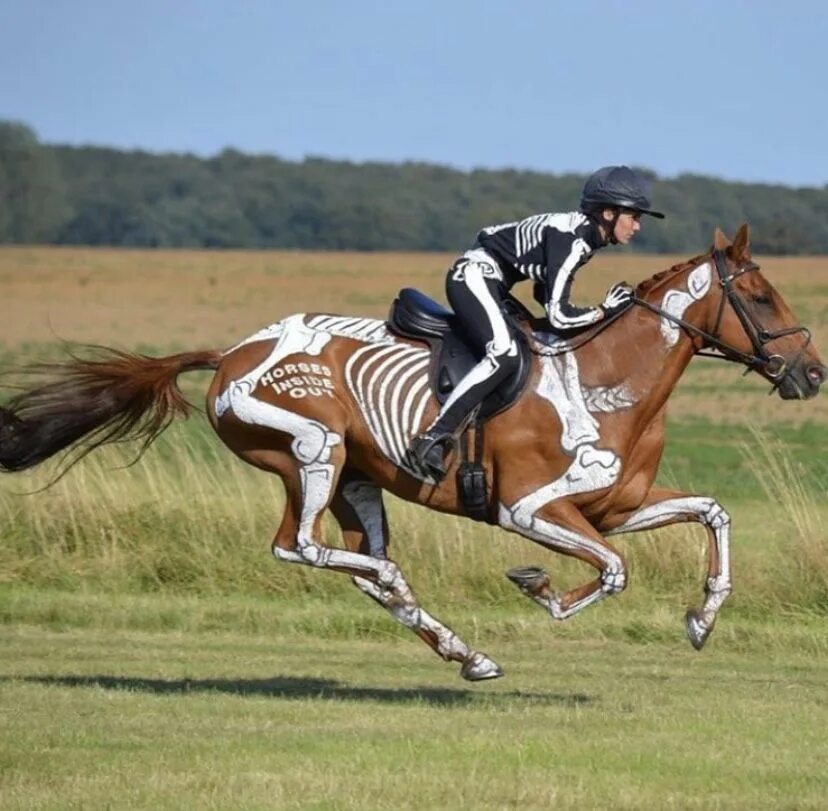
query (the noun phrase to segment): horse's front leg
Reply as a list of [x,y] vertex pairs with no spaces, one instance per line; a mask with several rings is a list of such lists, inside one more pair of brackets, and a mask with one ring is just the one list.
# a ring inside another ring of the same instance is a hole
[[638,510],[613,516],[608,523],[613,527],[604,532],[609,535],[652,529],[680,522],[699,522],[707,530],[709,542],[708,573],[705,590],[706,594],[701,609],[689,609],[686,615],[686,630],[691,643],[696,650],[701,650],[713,628],[719,611],[731,591],[730,556],[730,517],[716,499],[653,487]]
[[562,499],[538,506],[532,497],[518,501],[510,507],[501,504],[499,520],[500,526],[530,539],[551,550],[580,559],[599,570],[599,578],[586,584],[562,593],[552,591],[546,573],[538,567],[527,567],[511,570],[506,574],[522,591],[546,609],[554,619],[561,620],[569,618],[587,606],[623,590],[626,585],[626,564],[620,553],[607,543],[574,505]]

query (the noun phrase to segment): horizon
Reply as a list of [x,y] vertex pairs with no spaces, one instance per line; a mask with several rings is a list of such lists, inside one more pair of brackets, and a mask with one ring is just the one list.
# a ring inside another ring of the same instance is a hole
[[[590,172],[543,170],[512,165],[504,166],[475,166],[468,168],[428,160],[414,159],[389,160],[340,158],[323,155],[307,155],[297,158],[286,157],[275,152],[252,152],[229,145],[220,148],[214,152],[204,154],[190,150],[158,149],[138,147],[127,148],[117,145],[91,142],[79,143],[60,143],[44,141],[30,125],[22,121],[8,120],[4,123],[20,124],[33,130],[37,136],[40,144],[49,148],[96,149],[126,153],[146,154],[159,157],[192,157],[206,161],[218,159],[224,152],[233,152],[254,158],[269,158],[288,163],[299,164],[315,161],[349,164],[355,166],[375,165],[384,166],[426,166],[444,169],[462,174],[470,174],[476,172],[514,172],[522,174],[533,174],[558,178],[567,176],[586,177]],[[685,171],[672,175],[662,175],[651,167],[634,165],[635,169],[651,174],[657,182],[670,182],[692,177],[735,185],[779,187],[789,189],[813,189],[821,191],[828,188],[828,182],[822,185],[797,184],[757,180],[748,181],[692,171]]]

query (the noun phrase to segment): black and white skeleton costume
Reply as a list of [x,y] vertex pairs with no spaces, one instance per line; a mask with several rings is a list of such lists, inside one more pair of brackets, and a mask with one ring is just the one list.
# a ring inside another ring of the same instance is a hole
[[502,271],[507,290],[522,279],[530,279],[545,289],[544,304],[548,319],[554,330],[565,330],[584,328],[602,319],[603,313],[600,308],[576,308],[568,301],[575,272],[593,256],[594,251],[603,247],[604,241],[595,222],[580,212],[540,214],[516,222],[485,228],[478,234],[477,243],[497,264]]
[[[461,257],[449,271],[446,286],[447,296],[472,345],[482,357],[451,394],[432,425],[411,443],[410,465],[439,481],[445,475],[444,450],[466,417],[479,402],[515,371],[519,361],[517,344],[502,313],[500,303],[514,284],[525,279],[535,282],[535,297],[543,304],[553,332],[570,335],[628,307],[632,301],[632,290],[623,283],[613,286],[600,307],[574,307],[569,300],[574,274],[602,247],[615,240],[615,227],[623,210],[664,219],[663,213],[651,209],[649,180],[627,166],[606,166],[593,173],[585,182],[578,212],[540,214],[515,222],[485,228],[478,234],[476,246]],[[615,217],[604,222],[605,237],[597,221],[609,209]]]
[[596,223],[581,212],[539,214],[520,221],[485,228],[478,233],[476,247],[465,253],[449,271],[446,284],[447,298],[462,324],[469,342],[483,357],[451,394],[428,431],[443,435],[454,433],[467,415],[483,397],[516,371],[519,348],[501,311],[501,301],[515,283],[529,279],[542,288],[546,314],[554,332],[564,332],[586,328],[604,318],[604,309],[574,307],[568,298],[575,273],[605,244]]

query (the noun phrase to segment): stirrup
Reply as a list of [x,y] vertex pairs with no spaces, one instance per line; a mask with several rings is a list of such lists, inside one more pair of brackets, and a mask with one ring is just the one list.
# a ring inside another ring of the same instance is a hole
[[450,434],[435,434],[428,432],[413,439],[409,448],[406,453],[406,463],[414,470],[422,475],[430,478],[439,483],[445,478],[447,471],[445,457],[455,442]]

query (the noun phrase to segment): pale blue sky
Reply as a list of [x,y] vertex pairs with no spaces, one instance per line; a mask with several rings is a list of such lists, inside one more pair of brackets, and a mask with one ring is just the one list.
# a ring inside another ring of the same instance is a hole
[[0,116],[30,123],[45,142],[212,154],[227,146],[294,159],[309,155],[357,160],[421,160],[464,168],[509,166],[557,172],[586,171],[615,161],[647,166],[668,177],[686,171],[735,179],[821,186],[828,181],[828,3],[802,0],[697,0],[688,3],[675,0],[514,0],[510,2],[321,0],[300,2],[161,0],[0,0]]

